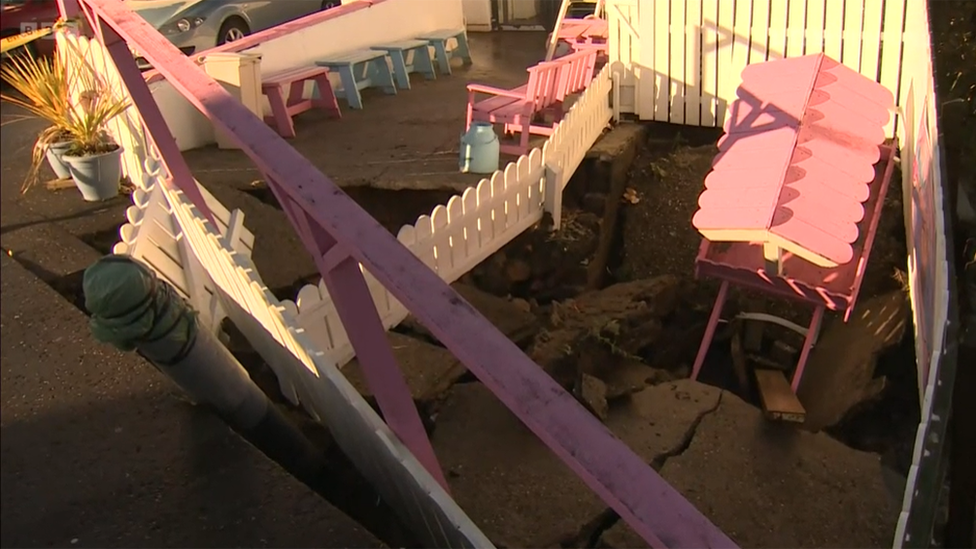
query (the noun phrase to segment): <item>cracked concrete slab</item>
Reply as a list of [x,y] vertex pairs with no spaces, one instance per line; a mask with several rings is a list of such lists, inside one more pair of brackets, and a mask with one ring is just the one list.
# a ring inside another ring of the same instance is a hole
[[[517,344],[522,345],[532,340],[540,328],[538,320],[532,313],[521,308],[511,300],[490,294],[472,285],[458,282],[451,285],[453,289],[467,301],[507,337]],[[426,327],[410,314],[400,325],[431,338],[435,338]]]
[[[436,452],[448,476],[453,496],[474,521],[494,541],[510,547],[540,547],[564,539],[574,538],[606,510],[606,505],[586,486],[480,383],[455,385],[440,411],[432,440]],[[686,379],[650,387],[618,402],[609,410],[606,425],[649,464],[683,449],[700,418],[717,408],[721,391]]]
[[441,465],[447,473],[453,497],[471,518],[495,543],[508,547],[545,547],[567,535],[575,534],[582,526],[605,509],[606,505],[485,387],[479,383],[466,383],[454,387],[439,413],[432,441]]
[[[663,477],[742,547],[879,547],[889,545],[897,518],[899,503],[885,487],[879,456],[849,448],[825,434],[814,434],[787,425],[769,423],[759,410],[726,391],[716,411],[704,416],[687,450],[667,460],[661,471]],[[628,526],[621,522],[604,533],[603,540],[610,547],[647,547]]]
[[[405,335],[389,331],[386,335],[415,402],[427,402],[441,398],[467,370],[450,351]],[[366,398],[372,398],[372,392],[369,388],[357,358],[353,360],[343,368],[343,373],[354,387]]]
[[720,402],[721,390],[690,380],[686,379],[652,386],[632,395],[620,404],[611,407],[606,423],[607,427],[646,462],[651,465],[684,448],[702,417],[716,409]]

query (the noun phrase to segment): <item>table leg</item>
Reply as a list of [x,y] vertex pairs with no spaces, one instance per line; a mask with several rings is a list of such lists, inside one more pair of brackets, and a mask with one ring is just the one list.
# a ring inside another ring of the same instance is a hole
[[722,281],[719,292],[712,310],[693,368],[691,375],[692,380],[696,380],[706,357],[724,306],[728,294],[729,284],[727,281]]
[[817,339],[825,309],[823,306],[817,306],[814,311],[813,316],[809,325],[803,346],[791,384],[792,392],[796,393],[801,380],[805,366],[814,343]]
[[408,90],[411,88],[409,74],[406,61],[406,53],[402,50],[387,50],[387,54],[390,56],[393,67],[394,74],[398,88],[404,90]]

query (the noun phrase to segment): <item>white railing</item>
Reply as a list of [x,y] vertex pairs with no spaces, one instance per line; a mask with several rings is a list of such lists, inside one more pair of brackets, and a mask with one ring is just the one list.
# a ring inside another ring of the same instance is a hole
[[[540,221],[545,210],[551,212],[554,224],[558,224],[562,191],[590,148],[607,127],[612,115],[609,100],[611,88],[610,65],[601,70],[571,108],[542,148],[533,150],[460,195],[453,196],[446,204],[435,207],[429,216],[424,214],[412,225],[404,225],[397,234],[398,239],[446,282],[453,282],[520,234]],[[333,357],[340,366],[352,360],[354,352],[324,283],[320,281],[318,285],[307,285],[300,290],[295,304],[286,300],[282,303],[295,317],[317,348]],[[369,272],[363,272],[383,324],[387,330],[405,319],[408,312]]]

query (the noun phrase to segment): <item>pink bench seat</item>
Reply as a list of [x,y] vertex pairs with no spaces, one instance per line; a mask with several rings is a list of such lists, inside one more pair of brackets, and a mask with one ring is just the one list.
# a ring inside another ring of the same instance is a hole
[[[265,117],[265,122],[275,127],[280,136],[288,138],[295,136],[293,117],[314,108],[321,108],[331,112],[338,118],[341,114],[333,89],[329,80],[327,68],[316,66],[307,66],[286,70],[263,77],[262,92],[268,98],[273,115]],[[305,82],[313,81],[317,87],[312,97],[304,99]],[[285,92],[286,85],[289,89],[286,97]]]
[[[478,84],[469,84],[466,124],[466,130],[475,120],[503,125],[505,135],[519,134],[516,142],[511,139],[503,140],[500,148],[503,153],[517,155],[528,154],[530,134],[550,135],[563,114],[563,102],[567,96],[582,91],[592,79],[596,61],[596,51],[587,51],[568,55],[552,61],[540,63],[528,69],[529,79],[528,84],[512,89],[504,89]],[[536,123],[539,116],[550,113],[554,114],[554,121],[549,124]],[[488,99],[476,100],[478,94],[491,95]]]

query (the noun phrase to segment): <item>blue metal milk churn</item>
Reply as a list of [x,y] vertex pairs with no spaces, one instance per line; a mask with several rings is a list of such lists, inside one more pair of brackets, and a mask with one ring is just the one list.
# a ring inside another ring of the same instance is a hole
[[461,135],[460,144],[460,170],[464,173],[490,174],[496,171],[499,165],[500,146],[498,138],[494,131],[491,123],[485,122],[473,122],[467,132]]

